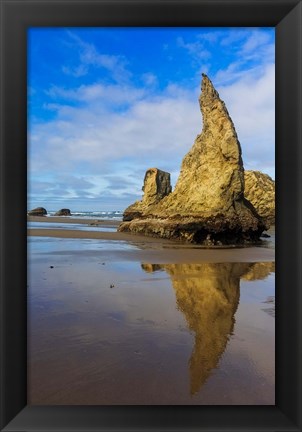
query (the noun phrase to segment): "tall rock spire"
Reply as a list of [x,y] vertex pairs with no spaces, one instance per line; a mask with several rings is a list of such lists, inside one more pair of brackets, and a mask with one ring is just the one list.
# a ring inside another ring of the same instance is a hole
[[[192,242],[208,244],[221,244],[238,243],[257,240],[265,227],[263,222],[252,205],[244,197],[244,172],[241,148],[234,125],[224,103],[220,98],[210,79],[203,73],[199,102],[203,120],[202,132],[196,138],[192,147],[183,159],[179,177],[174,191],[155,204],[148,206],[131,222],[126,208],[125,214],[127,222],[121,224],[120,231],[126,231],[139,232],[144,234],[170,238],[177,238]],[[130,210],[135,214],[133,204]]]
[[241,154],[241,147],[232,121],[224,103],[208,77],[203,75],[200,97],[199,101],[203,119],[203,126],[202,133],[197,136],[193,146],[183,159],[181,169],[174,193],[170,200],[171,201],[170,210],[177,205],[176,197],[187,196],[181,209],[189,214],[201,214],[220,212],[229,208],[235,200],[242,198],[244,190],[244,172]]

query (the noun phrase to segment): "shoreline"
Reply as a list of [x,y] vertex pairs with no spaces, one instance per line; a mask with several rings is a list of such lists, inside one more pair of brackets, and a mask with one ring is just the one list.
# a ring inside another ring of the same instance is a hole
[[90,224],[95,223],[100,226],[105,225],[116,226],[117,228],[122,221],[117,220],[113,220],[93,218],[81,218],[69,216],[27,216],[27,222],[39,222],[54,223],[58,223],[85,224],[89,226]]
[[[115,241],[127,243],[131,248],[128,250],[111,250],[109,245],[106,255],[110,255],[112,259],[117,259],[121,261],[137,261],[154,263],[158,264],[181,263],[220,262],[271,262],[275,261],[275,251],[269,248],[261,247],[223,248],[218,249],[210,248],[204,248],[196,246],[173,243],[168,241],[164,242],[159,239],[150,237],[146,238],[145,237],[121,233],[93,232],[86,232],[67,230],[66,231],[60,230],[43,229],[39,230],[28,230],[28,235],[32,237],[57,238],[63,238],[72,240],[79,239],[101,240],[109,242]],[[90,253],[92,252],[78,251],[76,253]]]
[[[125,242],[134,248],[126,251],[116,251],[111,253],[119,255],[120,259],[147,261],[157,263],[186,263],[211,262],[268,262],[275,261],[275,250],[271,248],[263,246],[253,246],[219,247],[211,248],[199,245],[183,243],[171,240],[137,234],[115,231],[110,232],[93,230],[59,229],[51,228],[28,228],[27,235],[33,237],[39,237],[69,239],[79,239],[100,240],[110,242]],[[112,220],[91,219],[93,220],[60,216],[39,217],[37,216],[28,216],[28,222],[42,222],[53,223],[80,224],[89,225],[94,222],[99,228],[108,226],[117,228],[122,221]]]

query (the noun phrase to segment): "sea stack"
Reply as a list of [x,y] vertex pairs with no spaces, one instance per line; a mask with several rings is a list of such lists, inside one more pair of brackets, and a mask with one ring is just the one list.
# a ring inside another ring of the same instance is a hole
[[137,201],[126,209],[123,214],[123,220],[125,221],[130,220],[141,217],[144,212],[148,211],[149,208],[160,201],[172,191],[170,180],[170,175],[169,173],[156,168],[149,168],[145,174],[144,183],[142,189],[144,193],[142,201]]
[[186,241],[210,246],[234,244],[253,243],[258,241],[263,230],[267,228],[251,203],[244,198],[244,170],[240,145],[235,128],[224,103],[208,77],[203,74],[199,103],[203,119],[203,128],[201,133],[196,139],[191,149],[183,158],[180,174],[174,191],[170,193],[159,201],[149,206],[137,215],[133,214],[133,218],[129,218],[120,225],[119,230],[123,231]]
[[62,209],[61,209],[55,213],[55,216],[71,216],[71,214],[70,209],[64,208]]
[[28,210],[28,215],[31,216],[46,216],[47,214],[47,210],[45,208],[41,207],[36,207],[38,208],[33,209],[29,211]]
[[255,208],[259,215],[263,218],[266,223],[274,225],[275,223],[275,183],[273,179],[268,175],[258,171],[249,170],[244,172],[245,180],[245,189],[244,194],[246,198],[250,201]]

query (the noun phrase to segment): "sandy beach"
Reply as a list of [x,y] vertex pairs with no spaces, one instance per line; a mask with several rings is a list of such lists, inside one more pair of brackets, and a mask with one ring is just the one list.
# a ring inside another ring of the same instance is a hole
[[[36,222],[50,224],[78,224],[87,226],[88,230],[82,231],[78,229],[56,229],[51,227],[47,228],[42,228],[28,229],[28,236],[80,239],[94,239],[118,242],[122,241],[138,247],[135,251],[122,252],[133,259],[156,259],[157,262],[165,263],[182,262],[198,262],[202,261],[217,262],[243,262],[274,261],[275,257],[275,249],[266,247],[249,247],[235,248],[225,247],[207,248],[196,245],[180,243],[175,241],[120,232],[117,231],[118,221],[103,220],[91,221],[86,219],[57,217],[28,217],[28,222]],[[111,232],[98,231],[94,228],[103,228],[108,226],[115,229]],[[91,223],[98,224],[91,227]]]
[[27,216],[27,221],[30,222],[40,222],[45,223],[43,222],[52,223],[66,223],[68,224],[72,223],[88,225],[96,222],[102,225],[112,226],[116,227],[118,226],[120,222],[116,220],[107,220],[88,218],[83,218],[64,216]]
[[169,404],[193,405],[214,404],[274,404],[274,274],[275,270],[274,229],[269,232],[271,236],[259,247],[205,249],[196,245],[183,244],[172,241],[117,232],[118,220],[93,220],[59,217],[30,217],[28,221],[28,301],[29,319],[28,403],[33,405],[96,404]]

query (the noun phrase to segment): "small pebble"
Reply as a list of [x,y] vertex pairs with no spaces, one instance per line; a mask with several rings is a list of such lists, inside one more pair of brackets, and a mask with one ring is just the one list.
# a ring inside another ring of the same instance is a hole
[[50,268],[54,268],[54,266],[50,266]]

